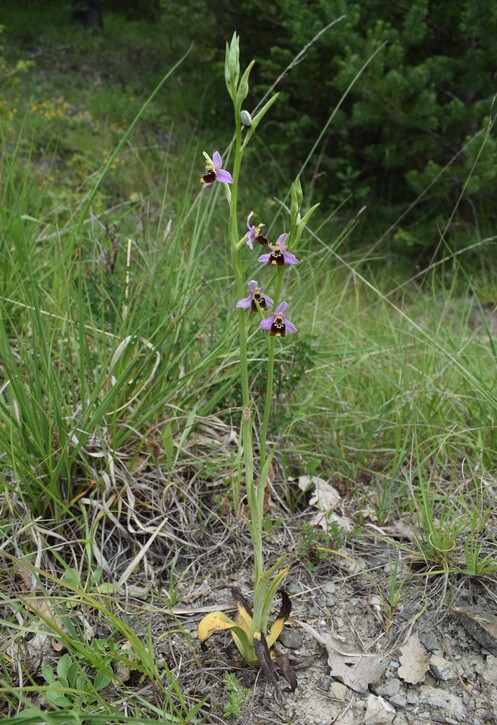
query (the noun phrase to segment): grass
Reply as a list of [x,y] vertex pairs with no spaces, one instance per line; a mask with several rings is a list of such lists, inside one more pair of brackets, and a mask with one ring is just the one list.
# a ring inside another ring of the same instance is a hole
[[[134,87],[116,82],[116,67],[95,86],[113,52],[104,50],[109,37],[84,37],[65,27],[61,31],[74,45],[67,62],[48,74],[40,63],[9,90],[2,136],[0,351],[0,488],[1,624],[0,686],[4,723],[93,723],[200,722],[208,706],[174,654],[175,646],[199,663],[192,634],[196,617],[183,619],[189,593],[205,578],[220,576],[214,565],[225,539],[245,526],[230,514],[238,457],[236,434],[240,413],[235,324],[232,317],[236,291],[229,286],[225,237],[226,215],[218,192],[199,194],[202,147],[210,148],[212,129],[191,135],[184,98],[175,118],[166,110],[184,96],[173,61],[158,97],[150,98],[159,76],[130,76]],[[347,501],[352,522],[364,537],[376,526],[392,561],[387,589],[378,586],[389,627],[408,588],[409,564],[422,567],[427,576],[447,576],[454,586],[461,578],[494,576],[497,565],[494,529],[496,429],[494,314],[485,305],[496,298],[490,275],[475,281],[467,274],[461,254],[408,279],[399,279],[387,260],[344,251],[353,225],[330,242],[330,223],[323,219],[303,242],[293,299],[301,335],[276,349],[276,411],[269,437],[279,449],[274,487],[282,529],[306,512],[298,487],[284,483],[306,472],[332,478]],[[265,345],[256,334],[251,339],[254,402],[262,416]],[[70,65],[84,47],[92,69],[74,89]],[[402,543],[387,532],[401,520],[411,527],[412,536]],[[238,683],[228,679],[225,708],[238,709]],[[127,43],[139,43],[143,29],[135,28]],[[256,202],[269,218],[270,207],[263,195]],[[277,535],[268,525],[268,547]]]

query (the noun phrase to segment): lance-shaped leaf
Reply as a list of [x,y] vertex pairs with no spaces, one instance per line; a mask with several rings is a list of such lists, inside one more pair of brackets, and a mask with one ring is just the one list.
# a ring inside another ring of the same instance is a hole
[[280,693],[277,681],[275,669],[275,664],[281,671],[285,679],[289,684],[292,692],[297,688],[297,679],[290,665],[288,656],[270,650],[266,639],[263,633],[257,631],[254,636],[254,645],[258,661],[268,680],[274,686],[276,700],[280,703]]
[[260,618],[259,620],[265,629],[269,620],[271,606],[277,591],[282,581],[293,565],[293,563],[282,570],[269,582],[269,578],[273,575],[274,566],[262,575],[261,580],[255,590],[254,595],[254,611],[260,612]]
[[290,616],[292,606],[291,601],[287,593],[283,590],[279,590],[281,597],[281,605],[280,610],[276,619],[272,625],[267,639],[267,643],[269,648],[275,643],[283,630],[284,624]]
[[252,648],[247,635],[243,628],[222,612],[219,611],[210,613],[199,622],[198,629],[198,637],[202,650],[206,649],[205,643],[212,635],[226,630],[230,630],[238,650],[244,659],[249,658],[245,661],[250,661],[250,652]]
[[244,100],[247,96],[249,91],[249,85],[248,81],[249,79],[250,73],[256,61],[251,61],[249,65],[243,74],[238,86],[236,98],[237,104],[240,109]]
[[250,606],[239,588],[233,587],[231,591],[234,600],[237,608],[237,611],[234,617],[234,621],[247,632],[248,635],[252,626],[253,620],[253,614]]
[[242,146],[242,152],[243,152],[249,141],[251,137],[255,131],[260,122],[269,109],[277,99],[279,94],[275,93],[266,103],[263,107],[252,119],[252,125],[247,130]]
[[296,676],[290,666],[290,663],[288,655],[282,653],[278,653],[272,650],[270,654],[272,659],[276,664],[282,672],[283,676],[290,686],[291,692],[294,692],[298,684]]
[[254,636],[254,646],[258,661],[268,680],[274,686],[277,701],[280,702],[280,695],[275,671],[266,639],[263,633],[259,631],[257,631]]

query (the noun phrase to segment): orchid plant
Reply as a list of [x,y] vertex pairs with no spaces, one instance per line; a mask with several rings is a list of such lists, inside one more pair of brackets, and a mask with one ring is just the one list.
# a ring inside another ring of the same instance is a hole
[[[238,300],[235,306],[238,316],[242,409],[240,439],[244,467],[246,494],[249,511],[249,525],[254,557],[254,593],[252,607],[239,589],[233,588],[232,592],[237,612],[232,619],[220,611],[208,614],[198,625],[198,636],[203,649],[208,638],[220,631],[229,630],[245,663],[261,667],[279,695],[275,669],[279,668],[293,691],[298,684],[286,655],[279,654],[272,649],[291,611],[290,598],[279,587],[291,567],[283,567],[284,556],[265,571],[263,551],[264,498],[273,452],[267,452],[267,435],[273,395],[275,340],[299,332],[287,314],[289,303],[281,299],[284,275],[287,267],[300,264],[293,252],[316,205],[301,218],[302,190],[298,177],[291,188],[290,231],[280,234],[275,244],[271,244],[263,232],[264,224],[252,225],[254,211],[250,211],[246,220],[246,232],[239,234],[238,188],[243,154],[255,130],[279,95],[273,95],[253,118],[242,106],[249,92],[249,78],[254,62],[252,61],[240,78],[239,41],[236,32],[226,48],[225,73],[226,86],[234,107],[235,128],[233,173],[223,169],[223,159],[217,150],[211,157],[204,153],[205,169],[201,182],[205,188],[217,182],[222,184],[229,204],[229,235]],[[252,314],[259,315],[259,328],[268,334],[267,383],[260,435],[258,481],[255,476],[254,453],[252,434],[254,418],[250,393],[247,350]],[[253,251],[256,243],[267,249],[257,261],[273,273],[265,286],[254,279],[245,284],[243,269],[246,249]],[[278,591],[281,597],[281,608],[273,624],[269,627],[271,606]],[[263,291],[274,286],[274,299]],[[238,511],[240,499],[239,492],[235,505]]]

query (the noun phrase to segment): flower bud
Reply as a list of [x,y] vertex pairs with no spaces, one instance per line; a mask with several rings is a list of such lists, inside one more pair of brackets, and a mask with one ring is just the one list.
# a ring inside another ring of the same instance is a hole
[[240,114],[240,118],[242,125],[246,127],[250,127],[252,124],[252,118],[250,113],[246,110],[241,110]]
[[237,89],[240,74],[239,55],[239,40],[236,31],[233,35],[230,45],[226,44],[225,71],[225,79],[228,90],[231,96],[232,84],[236,90]]

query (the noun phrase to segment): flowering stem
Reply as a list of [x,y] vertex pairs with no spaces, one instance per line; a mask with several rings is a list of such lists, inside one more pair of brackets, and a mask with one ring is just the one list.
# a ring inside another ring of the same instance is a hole
[[[275,340],[273,336],[268,336],[268,354],[267,377],[267,381],[264,408],[260,440],[260,466],[263,467],[266,460],[266,449],[268,425],[273,402],[274,362]],[[283,277],[284,267],[277,267],[277,273],[276,288],[274,301],[275,307],[278,305],[281,291]]]
[[[262,534],[262,513],[259,509],[254,479],[252,428],[252,413],[248,375],[247,344],[247,333],[246,318],[240,308],[239,317],[240,373],[242,392],[241,442],[243,450],[247,496],[251,517],[250,530],[254,551],[254,574],[255,582],[259,581],[263,572]],[[244,292],[238,229],[237,209],[238,185],[242,156],[241,140],[242,132],[239,114],[235,107],[235,150],[233,172],[234,182],[231,187],[230,222],[230,234],[234,269],[238,296],[242,297]],[[235,494],[237,499],[234,503],[237,511],[240,504],[239,495]]]
[[274,369],[274,358],[275,338],[269,335],[268,343],[267,382],[263,418],[260,439],[260,459],[261,467],[263,466],[266,459],[266,448],[268,427],[273,391]]

